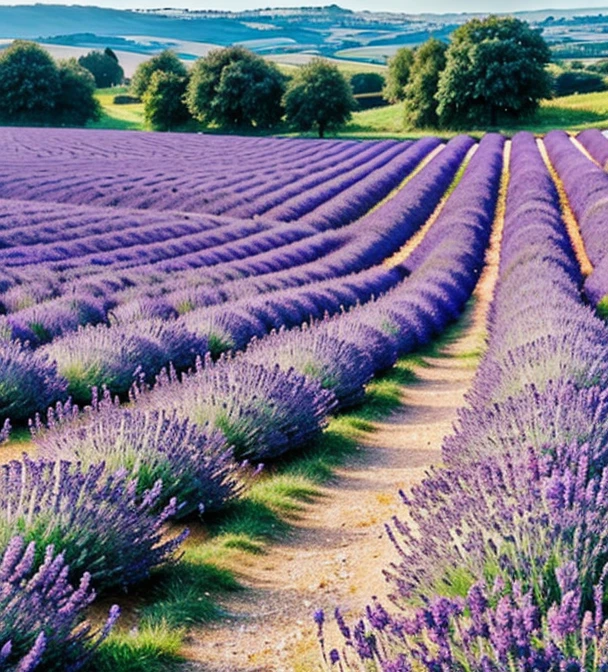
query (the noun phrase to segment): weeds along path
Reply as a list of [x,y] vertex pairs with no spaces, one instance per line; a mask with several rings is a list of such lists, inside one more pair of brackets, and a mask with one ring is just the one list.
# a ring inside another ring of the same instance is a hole
[[[394,514],[404,513],[397,490],[408,489],[421,480],[427,467],[440,462],[442,438],[449,433],[474,374],[479,354],[484,345],[486,317],[496,278],[504,201],[502,197],[486,266],[468,309],[460,320],[434,349],[412,361],[415,380],[400,388],[401,404],[387,420],[375,423],[372,431],[365,434],[357,454],[347,467],[338,469],[331,483],[320,489],[320,495],[293,514],[291,534],[261,555],[244,557],[237,571],[247,590],[230,596],[223,603],[227,616],[211,625],[192,631],[185,654],[191,662],[182,667],[183,672],[311,672],[318,669],[318,653],[312,614],[319,607],[330,613],[339,605],[347,615],[357,615],[374,594],[385,599],[388,590],[381,570],[397,557],[382,525]],[[502,180],[505,194],[506,170]]]

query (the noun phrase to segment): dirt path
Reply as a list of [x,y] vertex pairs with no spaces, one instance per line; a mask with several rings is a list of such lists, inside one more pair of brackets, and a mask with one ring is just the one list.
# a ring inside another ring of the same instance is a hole
[[356,614],[368,603],[371,596],[385,597],[388,591],[381,570],[397,557],[382,524],[404,508],[396,493],[419,482],[428,466],[439,463],[442,439],[450,430],[474,374],[474,360],[469,355],[483,343],[485,312],[490,286],[487,281],[479,290],[475,307],[463,319],[463,327],[459,336],[438,355],[425,360],[426,365],[417,369],[418,380],[403,389],[402,407],[366,437],[358,462],[337,472],[335,482],[323,489],[322,500],[306,506],[289,539],[271,548],[266,556],[251,558],[248,565],[241,568],[241,580],[251,589],[224,602],[230,617],[193,634],[186,654],[190,659],[206,662],[187,666],[190,672],[303,672],[317,669],[317,648],[311,616],[315,608],[323,608],[330,613],[338,605],[347,613]]
[[403,388],[403,406],[367,436],[358,462],[337,472],[335,481],[323,490],[322,500],[306,506],[289,539],[272,547],[266,556],[253,558],[248,566],[241,568],[242,580],[251,590],[228,600],[224,605],[232,616],[195,634],[187,653],[190,659],[207,661],[189,669],[210,672],[290,672],[316,669],[316,644],[311,616],[315,608],[323,608],[331,613],[338,604],[346,613],[357,613],[367,604],[371,596],[385,597],[387,590],[381,570],[397,557],[382,525],[403,508],[397,494],[399,489],[408,489],[420,480],[428,466],[440,462],[441,441],[450,430],[474,372],[470,357],[462,357],[478,344],[481,335],[479,322],[468,314],[468,324],[459,338],[436,357],[425,359],[427,366],[417,368],[418,381]]
[[334,481],[323,489],[321,499],[305,507],[289,538],[271,547],[265,556],[251,557],[240,569],[241,580],[250,589],[229,599],[223,604],[230,616],[210,626],[193,631],[185,655],[193,662],[183,667],[183,672],[312,672],[320,668],[312,614],[316,608],[322,608],[330,615],[338,605],[346,615],[357,616],[374,595],[383,600],[389,591],[381,570],[397,557],[384,529],[384,523],[404,510],[397,493],[399,489],[408,489],[420,481],[429,466],[440,462],[442,439],[450,430],[474,375],[476,360],[472,355],[483,346],[487,311],[495,283],[501,225],[500,221],[493,234],[486,267],[469,308],[463,317],[454,339],[416,370],[417,381],[403,388],[402,405],[389,419],[376,425],[376,431],[366,436],[358,461],[337,472]]

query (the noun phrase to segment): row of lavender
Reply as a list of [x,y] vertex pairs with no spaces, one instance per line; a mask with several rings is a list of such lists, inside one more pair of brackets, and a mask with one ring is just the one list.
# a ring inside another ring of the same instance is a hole
[[[608,370],[605,363],[606,326],[582,300],[580,271],[561,215],[558,194],[532,136],[521,133],[514,137],[499,275],[489,319],[489,345],[468,398],[469,408],[461,412],[455,434],[445,440],[443,451],[446,468],[433,470],[409,497],[403,496],[412,522],[394,520],[389,533],[402,559],[386,573],[399,611],[392,615],[376,601],[367,609],[367,617],[350,630],[338,612],[338,622],[347,643],[343,651],[324,652],[328,665],[345,669],[442,672],[487,671],[595,671],[608,669],[604,601],[608,554],[607,507]],[[322,638],[324,614],[316,614]]]
[[[180,214],[170,218],[124,210],[117,214],[107,209],[48,207],[8,201],[4,215],[4,229],[8,231],[6,259],[16,257],[26,264],[17,274],[7,267],[0,285],[3,310],[13,315],[18,327],[27,322],[44,325],[58,312],[70,315],[72,325],[98,321],[101,307],[102,314],[118,304],[144,296],[163,297],[163,301],[180,312],[189,308],[222,301],[222,291],[216,286],[232,279],[264,275],[315,260],[319,255],[338,250],[353,239],[357,231],[351,231],[348,224],[364,214],[372,205],[383,198],[439,141],[430,139],[402,151],[390,165],[354,183],[342,193],[332,193],[297,223],[276,227],[270,222]],[[98,234],[93,236],[95,247],[108,237],[111,247],[118,247],[115,253],[100,255],[87,254],[87,221]],[[48,261],[58,256],[69,259],[74,278],[70,280],[64,267]],[[103,268],[116,262],[132,266],[127,271],[104,273]],[[321,219],[329,229],[345,227],[341,232],[317,233],[314,222]],[[14,246],[14,241],[22,241],[24,230],[30,229],[34,236],[32,244]],[[84,229],[85,238],[70,243],[72,230],[79,236]],[[40,236],[50,236],[52,244],[41,243]],[[113,228],[127,225],[119,235],[111,232]],[[319,199],[315,192],[310,194],[312,203]],[[152,220],[152,228],[138,224]],[[315,221],[303,221],[312,215]],[[134,239],[143,243],[133,246]],[[67,237],[60,243],[56,238]]]
[[608,237],[606,233],[606,220],[608,216],[608,176],[604,171],[603,167],[608,159],[608,141],[597,129],[581,132],[577,139],[599,165],[592,162],[578,149],[564,132],[555,131],[546,135],[545,142],[548,153],[562,181],[570,204],[578,222],[586,252],[593,267],[593,271],[585,281],[585,290],[592,303],[597,304],[608,295]]
[[[470,138],[462,136],[454,140],[395,196],[373,212],[351,225],[341,248],[275,273],[263,273],[268,293],[253,299],[236,300],[236,287],[224,287],[214,296],[206,294],[206,304],[222,304],[221,308],[201,308],[180,316],[166,296],[159,301],[137,300],[114,310],[112,327],[103,318],[108,306],[101,300],[72,299],[68,305],[54,303],[47,312],[41,306],[24,312],[24,322],[19,321],[19,312],[4,319],[4,331],[11,339],[0,345],[3,351],[1,379],[6,380],[4,393],[0,397],[0,415],[20,421],[69,394],[79,402],[89,401],[91,387],[106,385],[112,393],[125,394],[131,385],[137,368],[148,381],[171,362],[178,371],[190,369],[197,359],[210,353],[216,358],[221,352],[242,348],[254,336],[259,338],[274,329],[295,326],[369,300],[393,287],[404,276],[404,269],[372,268],[398,249],[428,218],[452,180],[473,142]],[[18,341],[27,341],[32,345],[48,343],[34,355]],[[412,166],[428,151],[424,144],[410,158]],[[100,325],[78,329],[83,314],[90,323]],[[276,287],[296,285],[293,290],[276,291]],[[189,302],[189,309],[195,308],[195,302]]]
[[[257,460],[275,456],[311,440],[323,428],[327,415],[337,404],[355,403],[373,374],[392,365],[398,355],[428,341],[462,310],[480,272],[494,211],[502,161],[503,139],[489,135],[481,144],[462,179],[411,263],[411,275],[384,297],[301,331],[282,333],[251,346],[243,355],[204,366],[180,382],[167,373],[152,390],[141,389],[132,407],[121,407],[106,397],[81,414],[70,404],[57,406],[46,425],[35,426],[35,440],[46,459],[11,463],[3,469],[5,484],[1,510],[5,564],[18,563],[25,544],[14,533],[35,537],[41,548],[51,539],[59,540],[49,556],[60,550],[58,565],[64,572],[63,591],[50,590],[74,606],[61,621],[53,617],[56,604],[35,592],[35,608],[22,604],[25,613],[41,614],[37,619],[21,619],[15,628],[4,622],[0,642],[13,641],[2,650],[14,665],[21,655],[23,669],[68,669],[57,664],[68,648],[75,660],[70,669],[78,669],[105,632],[93,635],[85,630],[84,640],[69,641],[67,619],[73,625],[81,616],[80,608],[91,599],[88,581],[98,590],[134,583],[169,556],[181,539],[161,540],[162,521],[203,508],[212,509],[238,494],[244,482],[232,458],[232,450]],[[79,601],[70,598],[69,582],[77,582],[85,569],[89,571]],[[15,585],[5,581],[2,585],[10,600],[24,599],[22,581]],[[21,579],[29,580],[33,567],[21,562]],[[110,624],[117,617],[115,608],[109,615]],[[46,631],[41,645],[40,628]]]

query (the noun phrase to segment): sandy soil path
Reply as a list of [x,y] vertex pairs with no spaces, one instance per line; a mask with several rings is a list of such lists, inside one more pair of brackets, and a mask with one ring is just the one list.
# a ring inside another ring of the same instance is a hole
[[[248,590],[227,599],[223,604],[229,616],[207,627],[192,631],[185,655],[191,661],[180,672],[312,672],[320,669],[312,614],[317,607],[331,613],[338,605],[346,616],[356,617],[375,594],[385,603],[389,589],[381,571],[398,557],[384,530],[384,523],[394,515],[405,513],[398,495],[399,489],[407,490],[422,479],[427,468],[440,463],[442,438],[449,433],[473,378],[477,361],[473,354],[483,348],[487,312],[496,280],[502,221],[499,213],[481,280],[452,340],[416,370],[417,380],[402,389],[402,405],[386,421],[378,423],[362,444],[358,459],[337,472],[334,481],[323,489],[321,497],[304,508],[289,538],[271,547],[266,555],[249,558],[240,569],[240,578]],[[503,192],[498,212],[503,212],[505,181],[503,174]],[[327,633],[331,643],[331,626]]]
[[469,356],[483,344],[487,300],[493,285],[493,274],[488,273],[478,289],[474,306],[465,314],[459,335],[436,356],[425,358],[425,365],[417,368],[417,381],[403,388],[402,405],[388,420],[376,424],[376,432],[367,435],[356,463],[338,471],[333,482],[323,489],[321,498],[305,507],[289,538],[280,544],[272,546],[267,555],[252,558],[241,568],[241,580],[250,589],[229,599],[223,604],[230,616],[208,627],[193,632],[186,655],[192,660],[206,662],[187,665],[188,672],[301,672],[317,670],[317,648],[311,616],[315,608],[323,608],[330,613],[338,605],[348,614],[357,614],[369,601],[372,594],[384,599],[389,591],[381,571],[397,556],[384,531],[384,523],[404,509],[397,494],[399,489],[408,489],[421,480],[427,467],[440,462],[441,441],[450,430],[474,374],[475,359]]

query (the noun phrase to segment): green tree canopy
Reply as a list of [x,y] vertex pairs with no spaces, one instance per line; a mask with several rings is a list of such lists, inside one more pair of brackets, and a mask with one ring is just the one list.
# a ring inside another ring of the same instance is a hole
[[350,78],[350,82],[353,94],[379,93],[383,91],[386,81],[382,74],[373,72],[354,73]]
[[395,103],[403,100],[405,96],[405,88],[410,76],[410,71],[414,61],[414,49],[404,47],[397,50],[395,54],[388,62],[388,70],[384,92],[384,96],[390,103]]
[[269,128],[279,123],[283,115],[281,100],[285,89],[285,78],[275,65],[241,47],[212,50],[207,56],[196,61],[193,67],[186,99],[191,114],[203,123],[236,128],[254,125],[261,128]]
[[305,131],[316,128],[320,137],[324,137],[325,131],[340,126],[349,120],[356,105],[349,82],[345,78],[337,67],[320,58],[315,58],[299,70],[291,82],[285,95],[285,104],[287,120],[296,127]]
[[99,118],[101,113],[101,106],[95,96],[95,81],[93,75],[79,64],[75,58],[59,62],[58,69],[60,84],[60,90],[56,105],[54,116],[58,122],[67,125],[84,125],[90,120],[95,120]]
[[446,55],[446,67],[440,77],[437,96],[439,121],[446,127],[470,126],[479,127],[490,125],[495,127],[499,119],[511,119],[532,114],[536,111],[540,99],[551,97],[551,86],[550,77],[545,68],[551,57],[550,51],[539,31],[531,29],[527,23],[514,18],[501,18],[493,16],[484,20],[474,19],[455,30]]
[[152,76],[148,87],[143,96],[145,120],[156,130],[168,131],[177,126],[184,123],[190,119],[190,115],[184,100],[187,88],[188,78],[167,72],[155,71]]
[[150,83],[151,78],[154,72],[159,71],[176,74],[179,77],[186,77],[188,74],[187,69],[174,52],[170,50],[164,50],[159,54],[140,64],[137,68],[133,76],[131,84],[131,88],[133,95],[142,98]]
[[577,93],[587,93],[604,91],[608,88],[602,75],[596,73],[577,70],[575,71],[568,71],[560,73],[554,80],[553,88],[555,96],[565,96]]
[[438,102],[436,98],[440,74],[446,66],[446,57],[447,45],[435,38],[431,38],[415,51],[414,61],[411,67],[410,76],[404,91],[405,122],[407,126],[419,128],[436,128],[439,122],[437,111]]
[[0,53],[0,118],[11,122],[26,123],[47,123],[49,114],[55,109],[60,90],[60,79],[57,66],[48,52],[38,45],[32,42],[16,40],[4,51]]
[[602,59],[588,66],[587,65],[587,70],[594,72],[598,72],[605,75],[608,74],[608,59]]
[[89,71],[94,76],[95,84],[98,88],[106,88],[120,84],[124,78],[124,72],[118,61],[116,56],[111,49],[107,49],[103,52],[99,51],[92,51],[78,59],[78,63]]

